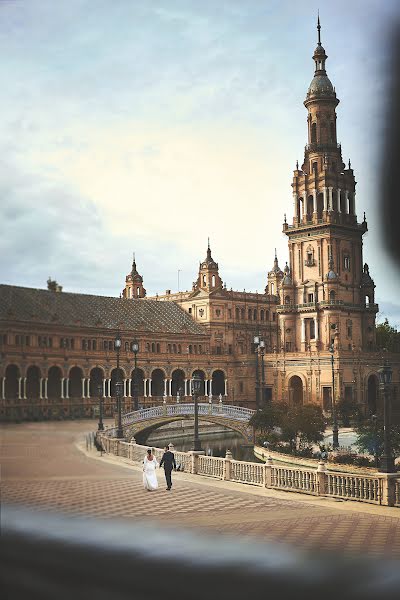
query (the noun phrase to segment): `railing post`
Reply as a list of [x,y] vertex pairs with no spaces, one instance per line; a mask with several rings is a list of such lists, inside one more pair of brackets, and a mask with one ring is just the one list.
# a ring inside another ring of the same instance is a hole
[[320,496],[326,495],[326,471],[327,471],[325,462],[321,461],[320,461],[317,468],[317,481],[318,487],[317,491]]
[[198,455],[197,453],[193,451],[189,451],[188,454],[189,454],[191,459],[190,468],[190,473],[195,474],[197,474],[198,468]]
[[394,506],[395,502],[395,491],[396,481],[400,476],[396,473],[378,473],[381,485],[381,504],[389,506]]
[[167,414],[167,406],[165,397],[164,396],[163,405],[163,416],[166,416]]
[[268,457],[264,466],[264,485],[267,489],[272,487],[272,466],[273,462],[271,456],[268,456]]
[[224,466],[223,479],[229,481],[231,476],[231,466],[232,454],[229,448],[226,452],[225,461]]

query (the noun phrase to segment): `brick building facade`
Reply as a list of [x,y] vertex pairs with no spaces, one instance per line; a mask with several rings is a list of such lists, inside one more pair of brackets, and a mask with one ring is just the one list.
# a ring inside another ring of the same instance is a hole
[[[376,350],[375,319],[378,308],[374,298],[375,286],[363,257],[363,236],[367,230],[366,218],[358,220],[356,209],[356,183],[351,163],[343,164],[341,147],[337,140],[336,110],[339,100],[326,72],[326,54],[321,42],[318,22],[318,43],[313,56],[315,71],[305,99],[308,136],[303,165],[296,165],[293,177],[293,216],[290,225],[285,218],[282,231],[288,238],[288,261],[282,271],[276,257],[266,279],[265,293],[241,292],[226,288],[209,246],[191,290],[148,297],[134,259],[120,299],[67,293],[50,281],[48,291],[0,285],[1,362],[0,367],[0,413],[2,419],[47,418],[93,415],[100,387],[105,398],[106,413],[113,414],[116,360],[113,342],[116,330],[120,330],[123,342],[121,362],[126,410],[132,407],[133,379],[141,404],[175,400],[178,392],[181,398],[190,396],[190,381],[196,371],[204,381],[202,392],[209,397],[222,395],[231,403],[252,407],[281,399],[291,404],[314,402],[330,413],[334,377],[336,398],[354,399],[366,415],[379,410],[377,373],[383,358]],[[398,410],[399,359],[394,355],[388,357],[394,369],[394,408]],[[133,355],[130,349],[132,340],[139,341],[138,370],[133,374]]]

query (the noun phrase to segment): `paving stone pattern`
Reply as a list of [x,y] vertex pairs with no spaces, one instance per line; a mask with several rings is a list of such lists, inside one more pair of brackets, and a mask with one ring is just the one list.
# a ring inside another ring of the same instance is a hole
[[91,427],[91,422],[71,422],[7,425],[2,428],[1,443],[2,469],[2,501],[24,505],[37,510],[52,510],[101,518],[144,519],[164,525],[179,525],[191,530],[209,531],[248,538],[254,537],[285,544],[309,551],[339,551],[343,554],[400,557],[400,509],[382,509],[382,514],[369,514],[367,509],[359,506],[346,511],[331,499],[322,505],[309,498],[303,501],[297,494],[286,494],[284,499],[271,490],[246,491],[246,487],[232,484],[222,487],[221,483],[203,478],[198,483],[195,477],[175,474],[172,492],[166,492],[163,471],[158,472],[160,487],[156,492],[146,492],[141,485],[142,474],[140,469],[129,469],[115,462],[98,460],[82,452],[75,445]]

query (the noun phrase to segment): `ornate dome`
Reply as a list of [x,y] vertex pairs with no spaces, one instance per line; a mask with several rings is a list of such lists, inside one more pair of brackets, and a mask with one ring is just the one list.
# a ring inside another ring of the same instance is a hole
[[315,75],[311,82],[307,92],[307,100],[312,96],[329,96],[335,98],[336,96],[333,86],[330,80],[326,74],[320,74]]
[[287,261],[284,270],[284,277],[282,282],[282,286],[291,286],[292,284],[292,279],[290,273],[290,269],[287,263]]

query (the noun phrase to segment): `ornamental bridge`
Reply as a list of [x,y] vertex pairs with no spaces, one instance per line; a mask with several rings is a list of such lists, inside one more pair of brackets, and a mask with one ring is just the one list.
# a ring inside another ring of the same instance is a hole
[[[179,404],[169,405],[165,404],[125,414],[122,418],[122,426],[125,438],[130,439],[133,437],[144,441],[152,431],[168,423],[185,419],[194,419],[194,403],[187,404]],[[217,404],[207,403],[198,403],[198,416],[199,420],[210,422],[223,426],[242,435],[247,444],[253,444],[253,429],[249,424],[250,417],[256,412],[253,410],[236,406],[225,405],[221,402]],[[107,434],[112,437],[115,428],[107,429]]]

